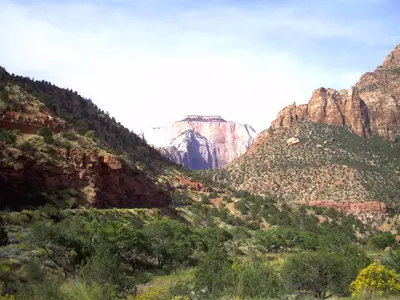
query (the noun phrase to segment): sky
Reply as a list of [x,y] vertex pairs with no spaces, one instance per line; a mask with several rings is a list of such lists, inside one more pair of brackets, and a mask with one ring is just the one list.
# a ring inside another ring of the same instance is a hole
[[140,128],[161,126],[183,118],[186,114],[220,115],[227,120],[249,124],[257,131],[268,128],[280,109],[294,102],[298,104],[307,103],[314,89],[324,86],[338,89],[351,88],[363,73],[373,70],[382,63],[389,51],[400,43],[400,1],[396,0],[180,0],[0,0],[0,64],[9,72],[51,82],[61,87],[70,88],[89,99],[130,129],[140,133]]

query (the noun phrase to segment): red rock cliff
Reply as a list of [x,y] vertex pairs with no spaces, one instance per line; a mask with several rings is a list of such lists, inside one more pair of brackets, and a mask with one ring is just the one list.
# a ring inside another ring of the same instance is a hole
[[[98,208],[117,207],[124,208],[165,206],[171,201],[169,187],[156,184],[139,170],[135,170],[123,164],[116,157],[109,155],[102,156],[94,153],[83,153],[79,151],[60,150],[57,157],[65,163],[59,166],[51,163],[40,164],[24,155],[19,150],[11,148],[0,150],[0,208],[10,207],[17,208],[43,204],[43,192],[50,193],[65,190],[74,191],[74,198],[82,205],[88,205]],[[7,163],[12,155],[13,164]]]
[[400,137],[400,45],[392,50],[385,60],[382,66],[378,67],[374,72],[367,73],[362,76],[357,84],[350,90],[339,90],[320,88],[314,91],[310,100],[307,104],[297,106],[293,104],[286,107],[280,111],[276,119],[272,123],[272,128],[288,127],[296,120],[302,120],[306,119],[317,122],[341,126],[347,126],[356,134],[362,136],[368,136],[376,134],[390,140]]

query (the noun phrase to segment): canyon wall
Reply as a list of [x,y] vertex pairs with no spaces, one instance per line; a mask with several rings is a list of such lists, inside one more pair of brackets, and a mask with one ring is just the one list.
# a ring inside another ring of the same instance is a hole
[[183,120],[171,123],[163,127],[143,129],[142,136],[147,142],[160,150],[168,158],[191,169],[213,169],[220,168],[244,153],[251,147],[254,138],[256,134],[253,128],[248,125],[227,121],[218,116],[208,116],[188,115]]

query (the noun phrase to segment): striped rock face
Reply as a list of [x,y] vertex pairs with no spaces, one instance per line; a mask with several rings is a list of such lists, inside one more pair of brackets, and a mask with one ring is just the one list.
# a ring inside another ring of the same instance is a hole
[[250,148],[255,137],[256,133],[252,127],[248,125],[226,121],[219,116],[203,116],[191,115],[185,117],[183,120],[171,123],[163,127],[145,129],[142,133],[143,138],[151,145],[159,149],[166,156],[172,160],[185,166],[191,169],[213,169],[220,168],[246,152]]

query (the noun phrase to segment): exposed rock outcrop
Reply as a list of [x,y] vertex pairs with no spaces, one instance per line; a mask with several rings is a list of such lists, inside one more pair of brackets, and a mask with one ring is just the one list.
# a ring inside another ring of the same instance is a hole
[[[116,207],[124,208],[164,206],[171,201],[169,186],[157,185],[140,171],[124,165],[118,158],[110,155],[103,156],[96,154],[85,153],[60,149],[58,157],[66,162],[61,166],[48,163],[40,164],[25,155],[20,155],[12,149],[0,150],[0,187],[1,195],[0,208],[4,210],[5,207],[18,208],[43,204],[46,200],[46,196],[53,191],[57,193],[63,190],[72,191],[74,199],[78,205],[88,205],[99,208]],[[13,157],[13,165],[8,163],[4,153],[11,153]]]
[[356,134],[362,136],[379,135],[387,139],[392,140],[400,137],[400,45],[392,50],[385,60],[382,66],[378,67],[375,71],[364,74],[356,85],[350,90],[339,90],[320,88],[314,91],[310,100],[307,104],[300,105],[292,104],[280,111],[276,119],[272,123],[272,128],[289,127],[294,121],[307,119],[314,122],[324,123],[333,125],[346,126]]
[[222,167],[247,151],[251,146],[256,134],[252,126],[226,121],[219,116],[205,116],[189,115],[180,121],[171,123],[164,127],[146,129],[142,133],[142,137],[150,144],[158,148],[160,152],[173,161],[183,165],[191,169],[214,169]]
[[290,146],[298,144],[300,141],[298,138],[292,137],[293,138],[289,138],[287,141],[287,145]]
[[204,137],[195,133],[194,129],[190,128],[171,141],[170,147],[160,148],[160,152],[171,160],[187,167],[190,169],[214,169],[218,168],[217,150],[212,142],[209,141]]

